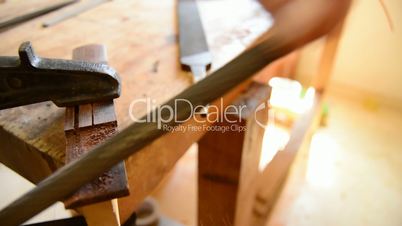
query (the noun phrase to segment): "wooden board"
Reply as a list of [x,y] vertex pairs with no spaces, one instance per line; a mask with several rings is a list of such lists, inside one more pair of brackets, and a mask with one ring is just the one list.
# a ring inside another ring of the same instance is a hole
[[[234,225],[236,215],[241,215],[244,207],[249,189],[250,179],[255,179],[258,172],[258,164],[261,150],[264,128],[256,123],[254,111],[260,104],[267,101],[269,94],[269,86],[257,83],[253,83],[247,92],[234,101],[233,106],[243,109],[240,115],[230,115],[227,120],[213,124],[213,126],[222,127],[229,127],[231,130],[226,132],[216,131],[207,132],[199,141],[198,160],[198,225]],[[264,123],[266,122],[268,108],[259,111],[262,117],[258,117],[259,122]]]
[[[234,225],[238,226],[247,225],[247,209],[251,209],[254,202],[254,196],[257,189],[255,186],[250,186],[260,177],[260,172],[259,168],[261,155],[266,127],[268,124],[268,116],[269,108],[268,101],[270,93],[270,87],[258,85],[256,89],[249,91],[250,96],[246,96],[244,99],[253,110],[247,115],[247,130],[244,136],[239,179],[239,186],[236,199],[236,205],[234,221]],[[261,103],[264,107],[255,112],[255,110]],[[272,77],[271,73],[267,72],[265,78]]]

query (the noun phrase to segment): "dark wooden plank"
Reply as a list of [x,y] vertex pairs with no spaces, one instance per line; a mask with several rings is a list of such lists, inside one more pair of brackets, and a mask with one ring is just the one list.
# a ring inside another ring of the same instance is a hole
[[[262,141],[264,128],[256,124],[254,111],[259,104],[266,102],[269,95],[269,89],[267,85],[253,83],[247,92],[234,101],[233,105],[242,110],[240,115],[232,115],[225,121],[213,124],[215,126],[245,129],[240,131],[232,130],[223,133],[219,131],[208,132],[199,140],[198,165],[198,225],[234,225],[236,210],[238,208],[243,208],[244,198],[244,194],[239,194],[240,191],[245,192],[249,178],[253,178],[254,173],[258,170],[258,162]],[[265,116],[257,119],[262,123],[266,122],[267,112],[264,108]],[[240,207],[237,203],[241,203]]]
[[[240,167],[244,137],[244,133],[232,132],[207,132],[199,142],[198,157],[198,225],[233,225],[238,187],[239,183]],[[221,123],[216,123],[212,126],[230,126],[233,124],[226,121]],[[239,126],[245,126],[245,121],[235,124]],[[231,117],[231,120],[236,120],[236,117]]]
[[[115,114],[113,100],[106,102],[81,105],[73,107],[66,107],[66,114],[65,130],[66,138],[66,164],[79,158],[94,147],[117,133],[117,122]],[[66,208],[71,208],[103,201],[119,197],[125,196],[129,194],[124,162],[121,162],[98,177],[92,182],[85,185],[72,196],[64,201]],[[106,50],[104,46],[100,45],[90,45],[74,49],[73,56],[75,60],[81,60],[96,61],[97,58],[101,61],[106,61]],[[71,131],[71,125],[75,127]]]

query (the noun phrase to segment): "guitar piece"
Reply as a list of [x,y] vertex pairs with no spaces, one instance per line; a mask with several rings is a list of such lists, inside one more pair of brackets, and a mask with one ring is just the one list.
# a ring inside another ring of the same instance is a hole
[[[67,142],[66,149],[66,164],[75,160],[98,144],[117,133],[117,124],[114,107],[113,100],[99,102],[70,107],[66,107],[65,124],[64,128]],[[127,178],[125,170],[124,160],[111,169],[95,179],[93,182],[85,185],[72,196],[64,201],[66,208],[74,208],[80,206],[94,203],[128,195],[129,193],[127,182]],[[73,53],[73,59],[78,60],[89,61],[106,64],[106,50],[104,46],[100,45],[89,45],[75,49]]]

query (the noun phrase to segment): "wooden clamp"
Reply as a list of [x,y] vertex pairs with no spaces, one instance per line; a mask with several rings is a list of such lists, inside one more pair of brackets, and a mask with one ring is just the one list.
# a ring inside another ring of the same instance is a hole
[[[75,160],[85,153],[89,151],[98,144],[117,133],[117,122],[115,113],[113,100],[110,101],[87,104],[77,106],[67,107],[65,117],[65,125],[64,127],[66,139],[66,164]],[[85,185],[73,195],[64,201],[65,208],[74,208],[80,206],[94,203],[128,195],[129,193],[125,168],[124,161],[123,161],[98,177],[93,181]],[[106,54],[106,48],[102,45],[87,45],[73,50],[73,60],[82,60],[103,63],[107,63]],[[86,166],[91,168],[91,165]]]

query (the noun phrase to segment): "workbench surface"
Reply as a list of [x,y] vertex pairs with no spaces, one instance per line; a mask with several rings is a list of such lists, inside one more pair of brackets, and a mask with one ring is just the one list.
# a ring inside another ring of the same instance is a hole
[[[149,98],[160,104],[176,95],[191,85],[191,75],[182,71],[178,59],[176,2],[172,0],[144,0],[140,1],[114,0],[47,29],[41,26],[45,19],[60,12],[56,11],[0,33],[0,55],[17,55],[19,45],[25,41],[31,41],[36,52],[40,57],[70,59],[72,50],[79,46],[93,43],[104,44],[108,49],[109,64],[118,71],[122,84],[121,97],[115,100],[116,111],[120,131],[132,123],[129,111],[131,101],[143,98]],[[62,165],[64,161],[65,140],[63,130],[64,108],[59,108],[50,102],[44,102],[0,111],[0,161],[16,171],[34,183],[38,182]],[[272,24],[271,16],[254,0],[222,0],[220,1],[198,1],[210,49],[213,55],[212,71],[220,67],[242,51]],[[119,200],[121,206],[134,206],[153,189],[191,144],[198,140],[203,134],[199,132],[182,134],[168,134],[169,139],[177,141],[168,143],[162,139],[156,141],[143,151],[131,157],[126,161],[131,197]],[[134,207],[128,209],[120,208],[120,213],[123,221],[128,217]],[[144,115],[147,111],[145,107],[132,109],[135,116]]]

